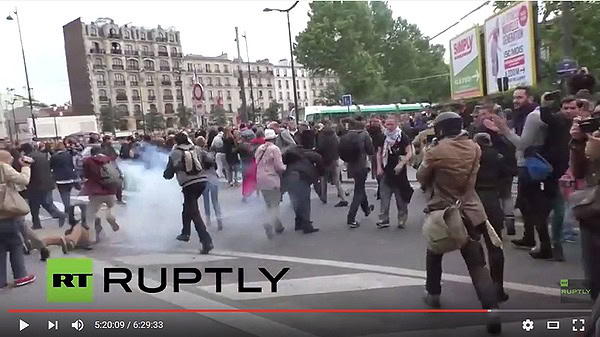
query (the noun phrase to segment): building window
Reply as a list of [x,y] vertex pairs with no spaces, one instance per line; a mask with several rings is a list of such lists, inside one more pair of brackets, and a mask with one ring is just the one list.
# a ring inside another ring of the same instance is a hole
[[141,40],[146,40],[146,33],[145,32],[141,32]]
[[279,99],[280,101],[283,100],[282,92],[279,92]]
[[303,69],[301,72],[301,76],[304,77],[305,77],[305,72]]
[[228,87],[230,84],[230,78],[226,77],[225,80],[226,83],[225,83]]
[[289,89],[289,80],[286,80],[286,89]]
[[148,96],[153,98],[155,97],[155,93],[153,89],[149,89],[148,92]]
[[276,69],[276,76],[280,76],[280,70],[278,69]]
[[174,113],[173,106],[174,105],[170,103],[166,103],[165,106],[165,112],[166,114],[170,114]]
[[306,81],[307,80],[303,80],[303,88],[306,89],[307,88]]
[[212,78],[208,77],[207,80],[207,85],[212,86]]
[[214,99],[213,92],[212,90],[209,90],[209,99],[212,100]]
[[109,34],[112,36],[116,35],[116,30],[113,28],[112,27],[109,31]]
[[126,97],[126,91],[122,89],[118,89],[116,90],[117,98],[122,97]]
[[103,60],[99,58],[96,58],[95,61],[95,65],[102,66],[103,66]]
[[154,104],[150,104],[149,111],[150,109],[150,113],[156,113],[158,112],[157,109],[156,105]]
[[259,90],[259,98],[262,99],[263,97],[263,91],[261,90]]
[[228,104],[228,108],[229,112],[232,112],[232,104]]
[[142,45],[142,50],[144,53],[148,53],[149,51],[149,47],[145,45],[143,47]]
[[226,93],[227,94],[226,98],[229,100],[231,100],[231,91],[227,90]]
[[218,98],[222,98],[222,91],[220,90],[217,91],[217,96]]
[[312,96],[315,97],[316,95],[315,94],[315,90],[312,90]]
[[92,27],[90,30],[90,36],[97,36],[97,29]]
[[175,41],[174,36],[175,35],[171,34],[169,36],[169,40],[170,42],[174,42]]
[[131,37],[130,32],[127,30],[125,30],[124,33],[124,38],[126,39],[130,39]]
[[104,74],[97,74],[96,77],[98,81],[105,81],[105,77]]
[[216,73],[220,73],[220,66],[221,65],[217,64],[215,66],[215,71]]
[[204,82],[202,77],[199,77],[197,78],[200,84],[203,84]]
[[268,98],[271,99],[273,98],[272,91],[269,90],[268,93]]
[[289,76],[287,74],[287,69],[288,68],[284,69],[284,77],[285,77]]
[[290,100],[290,92],[288,92],[290,91],[286,92],[286,96],[287,100]]
[[139,92],[138,90],[132,90],[132,97],[140,98],[138,97],[140,97]]
[[211,112],[215,110],[215,104],[211,104]]
[[125,81],[125,78],[123,74],[118,73],[113,77],[115,77],[115,81]]
[[180,63],[179,61],[174,61],[173,64],[173,68],[175,69],[179,69],[181,68]]
[[161,60],[160,62],[160,66],[161,70],[168,70],[169,66],[169,62],[165,60]]
[[306,91],[304,93],[304,99],[307,100],[308,100],[308,95]]
[[127,68],[131,70],[137,70],[139,69],[139,65],[137,60],[133,59],[131,59],[127,61]]
[[229,73],[228,65],[224,65],[224,73]]
[[299,80],[296,80],[296,88],[299,88],[300,87]]
[[211,68],[210,64],[206,64],[205,66],[205,70],[207,73],[211,73]]
[[123,61],[121,59],[117,58],[113,58],[112,60],[113,64],[113,66],[123,66]]
[[193,65],[192,63],[188,63],[187,65],[187,69],[190,73],[191,72],[195,69],[193,69]]
[[118,104],[118,109],[120,113],[124,115],[128,115],[128,109],[127,105],[123,104],[119,105]]
[[134,113],[138,114],[141,113],[141,106],[139,104],[135,104],[134,107]]
[[134,50],[133,45],[129,44],[127,44],[125,49],[126,51],[126,53],[130,54],[134,54],[133,53]]
[[221,86],[221,78],[216,78],[216,84],[217,86]]
[[168,51],[166,46],[159,46],[158,48],[158,52],[159,56],[168,56]]
[[162,77],[162,81],[165,82],[170,82],[170,76],[168,75],[163,75]]
[[171,54],[172,56],[176,56],[178,53],[178,52],[177,48],[173,47],[171,49]]
[[136,75],[130,75],[129,80],[132,82],[138,82],[138,76]]
[[281,80],[278,80],[278,88],[281,89],[282,89],[282,84]]
[[99,96],[104,97],[106,96],[106,90],[102,89],[97,92],[99,92]]
[[147,82],[153,83],[154,81],[154,76],[152,75],[148,75],[147,78]]

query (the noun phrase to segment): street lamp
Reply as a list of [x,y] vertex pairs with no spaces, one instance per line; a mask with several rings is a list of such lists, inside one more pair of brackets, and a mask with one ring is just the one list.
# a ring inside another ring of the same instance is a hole
[[[37,128],[35,116],[33,112],[33,105],[31,92],[31,88],[29,82],[27,67],[25,54],[24,49],[22,36],[19,18],[18,13],[16,7],[14,13],[16,18],[18,29],[21,47],[24,66],[28,96],[31,117],[34,130],[34,137],[38,138],[37,137]],[[13,17],[9,14],[5,20],[12,21]]]
[[297,1],[289,8],[284,10],[280,9],[265,8],[262,12],[270,12],[274,11],[281,12],[285,12],[287,16],[288,31],[289,37],[289,45],[290,49],[292,78],[294,94],[294,113],[297,120],[298,114],[298,101],[296,83],[296,77],[294,65],[294,58],[292,40],[291,27],[290,23],[289,12],[294,8],[295,8],[299,1]]
[[245,43],[247,54],[247,62],[249,81],[250,95],[251,101],[252,115],[251,119],[254,124],[255,120],[255,103],[253,93],[253,86],[252,82],[251,69],[249,57],[248,45],[246,33],[243,33],[245,34],[241,36],[245,39]]

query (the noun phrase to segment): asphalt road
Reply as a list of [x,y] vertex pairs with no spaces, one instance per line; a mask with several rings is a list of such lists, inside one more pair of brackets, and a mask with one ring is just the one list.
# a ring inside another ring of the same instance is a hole
[[[422,300],[425,278],[425,242],[421,233],[425,197],[418,189],[411,204],[407,229],[376,229],[377,214],[365,219],[359,214],[360,228],[350,230],[345,225],[347,208],[333,208],[337,201],[333,189],[329,191],[329,203],[323,206],[313,193],[312,219],[321,232],[308,235],[293,231],[293,215],[286,197],[282,206],[282,218],[287,230],[273,240],[267,240],[261,225],[265,211],[263,200],[252,196],[246,204],[241,203],[239,188],[223,188],[220,196],[225,218],[223,232],[210,228],[216,248],[209,256],[198,255],[199,243],[194,239],[184,244],[174,239],[180,229],[180,195],[174,183],[157,179],[144,185],[140,194],[129,195],[127,207],[119,206],[116,212],[123,229],[109,236],[90,252],[77,251],[64,257],[90,257],[94,259],[94,302],[86,304],[46,303],[46,269],[37,252],[27,257],[27,268],[39,278],[33,285],[0,291],[0,323],[7,336],[174,336],[194,334],[205,336],[354,336],[358,337],[425,336],[486,336],[485,327],[486,314],[474,313],[338,313],[309,312],[299,313],[245,312],[113,313],[7,313],[8,309],[214,309],[222,310],[323,309],[428,309]],[[561,304],[558,285],[561,278],[578,279],[582,277],[578,244],[565,244],[566,262],[533,261],[525,251],[514,248],[505,240],[505,288],[511,299],[502,305],[503,336],[573,336],[572,319],[586,318],[590,304]],[[142,294],[132,280],[133,293],[125,293],[114,285],[107,294],[103,292],[103,267],[126,266],[139,275],[138,268],[144,268],[143,282],[147,286],[157,286],[160,279],[160,268],[166,268],[169,279],[175,267],[209,268],[215,267],[244,268],[244,285],[263,288],[263,293],[239,293],[238,288],[239,276],[235,273],[223,275],[223,290],[217,294],[215,274],[204,273],[198,285],[183,285],[180,292],[175,293],[170,285],[159,294]],[[442,300],[443,309],[481,309],[460,254],[453,252],[444,257],[444,273]],[[162,322],[163,329],[96,329],[95,324],[107,326],[137,321]],[[283,268],[290,268],[278,285],[278,291],[273,293],[259,266],[275,274]],[[59,234],[56,221],[50,219],[43,222],[42,236]],[[534,321],[534,329],[527,333],[521,328],[525,318]],[[546,330],[547,320],[559,320],[560,330]],[[80,318],[86,326],[79,333],[69,325]],[[48,320],[59,321],[59,330],[48,330]],[[63,257],[60,249],[52,246],[52,258]],[[19,333],[19,319],[31,325]],[[375,188],[369,188],[368,197],[375,203]]]

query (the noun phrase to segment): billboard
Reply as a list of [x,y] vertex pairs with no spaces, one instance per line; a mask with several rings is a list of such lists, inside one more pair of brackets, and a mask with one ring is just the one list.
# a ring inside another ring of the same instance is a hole
[[452,99],[459,99],[483,96],[483,78],[482,59],[480,50],[480,38],[479,27],[475,27],[450,40],[450,55],[451,77],[451,95]]
[[492,94],[502,91],[502,81],[508,81],[508,90],[520,85],[532,86],[536,84],[534,24],[535,17],[533,2],[520,2],[485,20],[485,49],[487,94]]

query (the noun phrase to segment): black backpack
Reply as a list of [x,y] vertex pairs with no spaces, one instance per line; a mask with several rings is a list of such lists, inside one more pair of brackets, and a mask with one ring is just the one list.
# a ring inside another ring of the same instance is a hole
[[340,157],[344,162],[349,163],[354,163],[359,161],[361,152],[360,144],[358,135],[354,132],[348,132],[340,138],[338,146],[339,153]]

